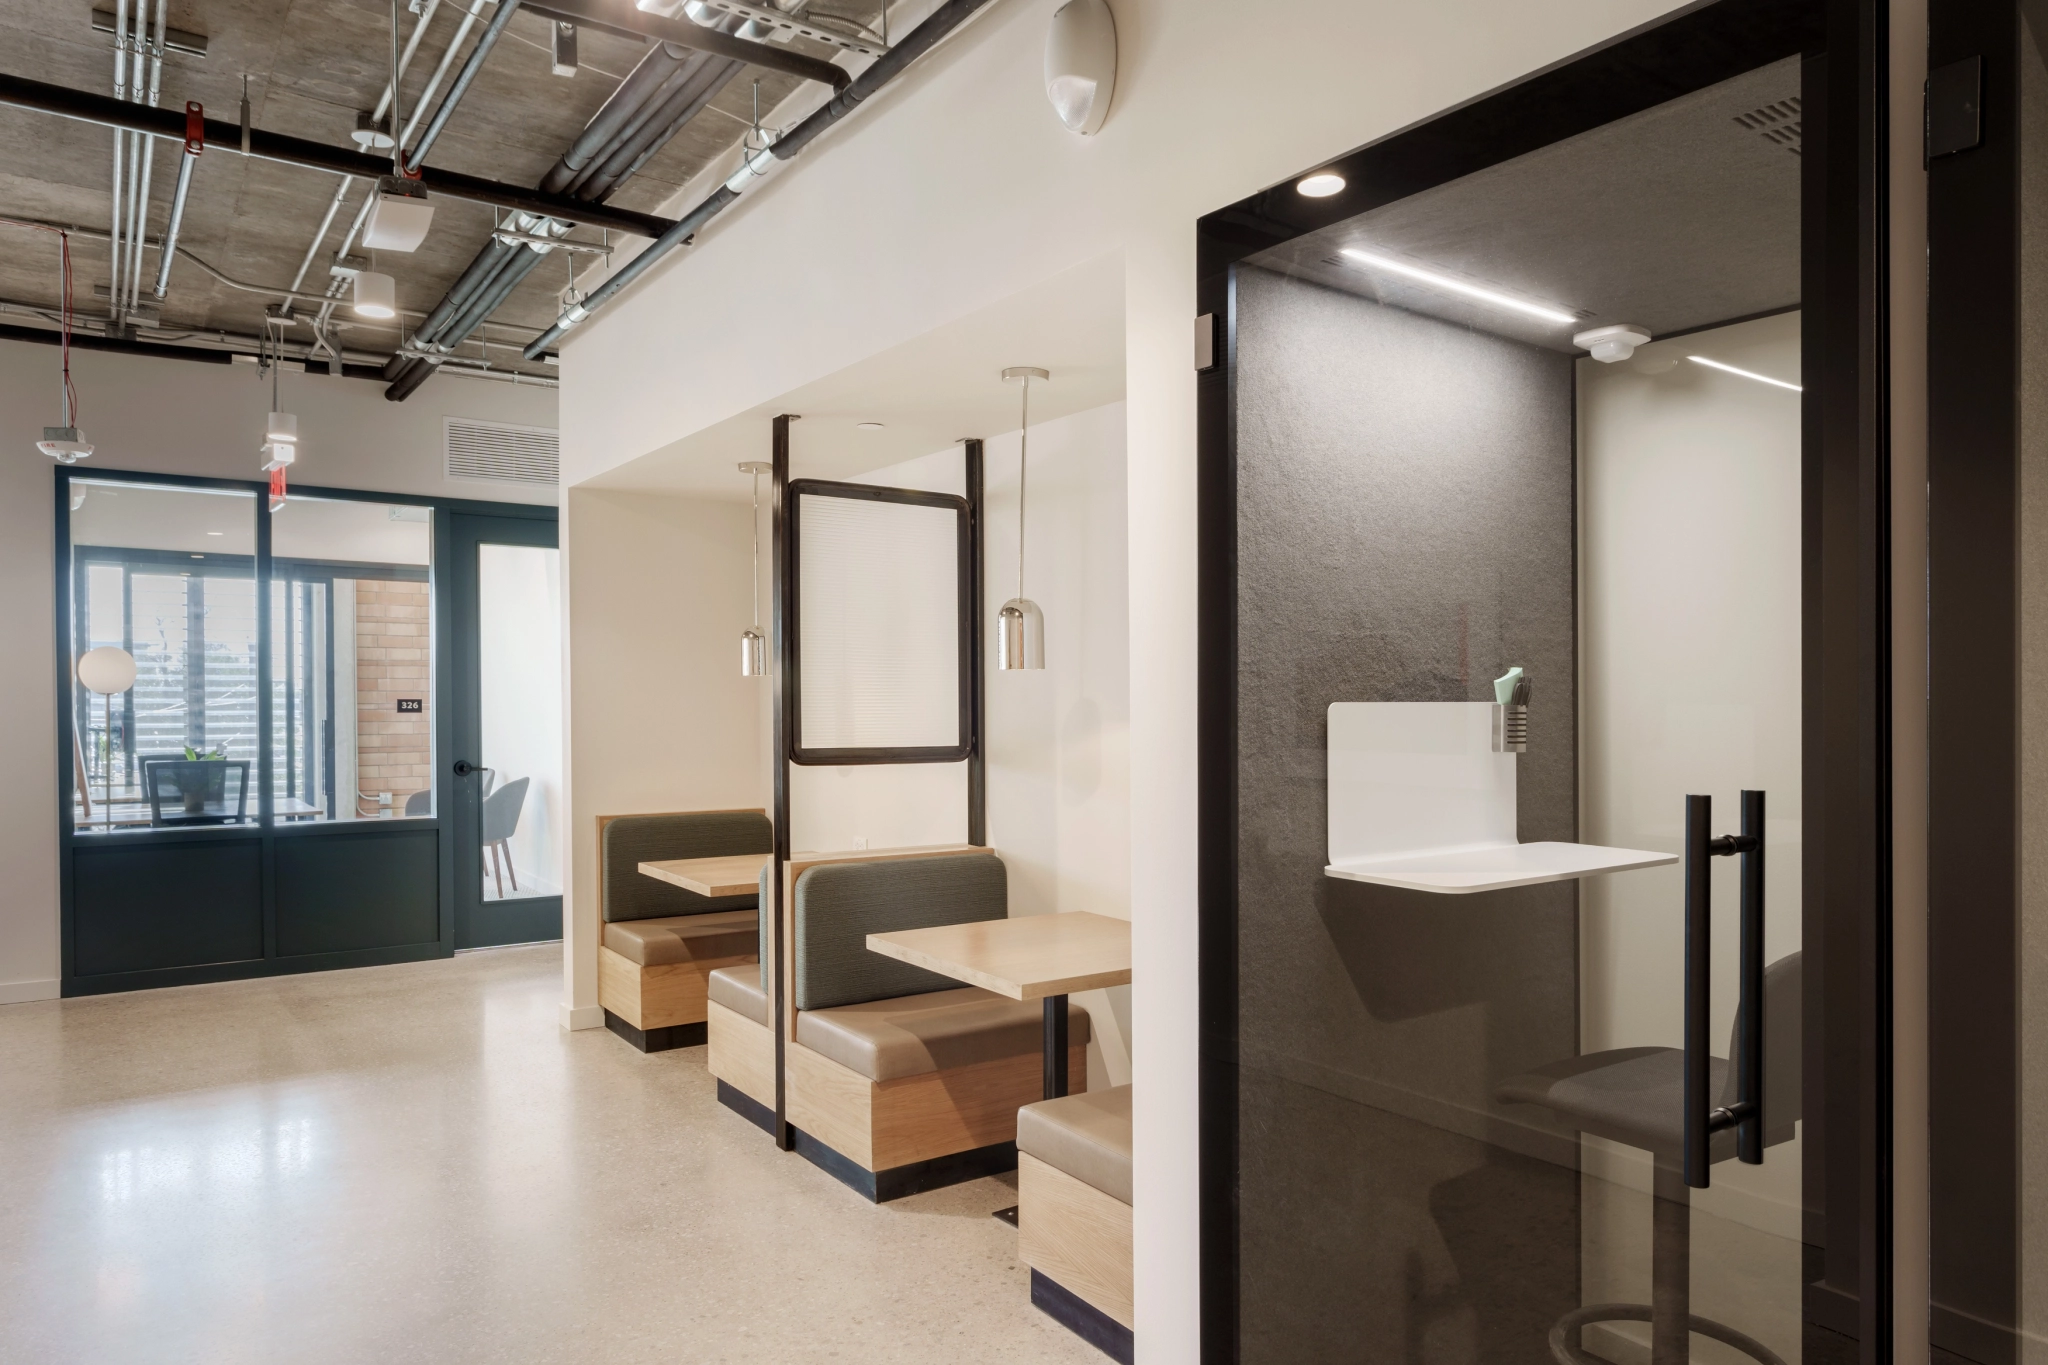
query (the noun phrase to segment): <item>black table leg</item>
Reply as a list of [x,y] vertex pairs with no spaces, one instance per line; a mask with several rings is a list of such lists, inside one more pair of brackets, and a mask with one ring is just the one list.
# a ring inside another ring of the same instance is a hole
[[[1043,1098],[1048,1099],[1060,1098],[1068,1093],[1069,1077],[1069,1038],[1067,996],[1063,994],[1043,998]],[[1018,1220],[1018,1206],[1011,1206],[994,1212],[993,1216],[1014,1226]]]
[[1050,1100],[1068,1094],[1069,1060],[1067,995],[1062,994],[1044,997],[1044,1098]]

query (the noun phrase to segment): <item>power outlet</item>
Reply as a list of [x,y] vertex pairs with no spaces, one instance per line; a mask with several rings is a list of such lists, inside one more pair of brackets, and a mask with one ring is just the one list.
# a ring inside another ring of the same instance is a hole
[[855,836],[852,841],[852,848],[856,851],[865,851],[868,847],[868,842],[865,836]]

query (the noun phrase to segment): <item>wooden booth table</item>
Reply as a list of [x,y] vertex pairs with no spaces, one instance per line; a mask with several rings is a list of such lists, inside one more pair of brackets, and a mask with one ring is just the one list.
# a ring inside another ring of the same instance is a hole
[[645,862],[637,864],[639,873],[709,898],[743,895],[757,891],[761,871],[771,855],[766,852],[692,859]]
[[1040,999],[1044,1002],[1044,1098],[1053,1099],[1068,1093],[1068,993],[1125,984],[1131,981],[1131,945],[1129,921],[1087,912],[1064,912],[867,935],[865,944],[870,950],[1021,1001]]

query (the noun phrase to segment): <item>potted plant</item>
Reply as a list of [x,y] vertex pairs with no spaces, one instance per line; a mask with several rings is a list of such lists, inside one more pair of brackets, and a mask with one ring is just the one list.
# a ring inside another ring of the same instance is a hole
[[[219,774],[208,773],[204,782],[180,784],[184,813],[188,815],[200,815],[204,813],[206,800],[217,784],[224,788],[224,767]],[[214,761],[225,762],[224,744],[209,752],[201,752],[188,745],[183,748],[186,761]]]

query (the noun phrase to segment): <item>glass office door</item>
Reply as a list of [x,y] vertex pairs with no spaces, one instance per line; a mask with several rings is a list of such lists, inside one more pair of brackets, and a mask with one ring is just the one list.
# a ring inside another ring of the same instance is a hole
[[456,754],[441,772],[455,833],[456,881],[455,943],[458,949],[561,938],[564,815],[560,572],[556,522],[529,518],[456,515],[452,526],[457,614],[457,683],[462,701],[456,720]]
[[1831,288],[1856,178],[1828,176],[1830,84],[1818,6],[1708,5],[1320,170],[1341,185],[1286,183],[1204,220],[1203,300],[1220,333],[1204,386],[1204,1342],[1213,1360],[1662,1364],[1887,1359],[1880,1200],[1872,1185],[1889,1134],[1867,1117],[1871,1031],[1862,973],[1888,945],[1869,898],[1886,852],[1869,832],[1875,762],[1866,550],[1884,514],[1859,442],[1857,293]]

